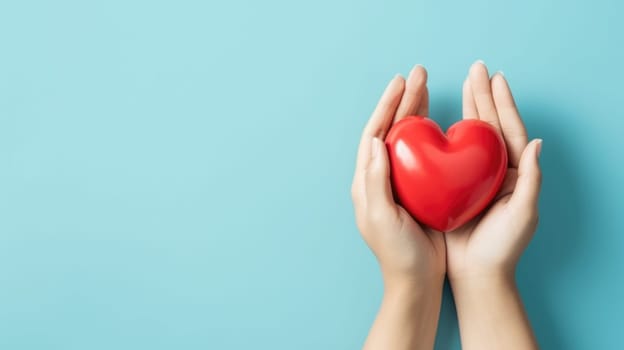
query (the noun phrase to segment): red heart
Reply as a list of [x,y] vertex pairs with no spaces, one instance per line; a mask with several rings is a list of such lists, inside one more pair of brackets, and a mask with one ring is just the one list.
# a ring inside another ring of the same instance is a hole
[[405,118],[394,125],[389,132],[385,141],[389,153],[392,185],[397,200],[416,220],[434,229],[441,231],[451,231],[465,224],[481,212],[495,196],[503,181],[507,167],[507,153],[504,141],[497,130],[488,123],[477,120],[463,120],[452,125],[445,136],[441,129],[432,119],[416,116]]

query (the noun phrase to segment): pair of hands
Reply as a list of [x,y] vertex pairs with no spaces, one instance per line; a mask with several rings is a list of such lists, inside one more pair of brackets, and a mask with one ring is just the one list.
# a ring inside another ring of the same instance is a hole
[[[516,265],[521,254],[528,244],[537,226],[538,214],[537,210],[541,179],[538,159],[541,148],[541,140],[528,141],[526,129],[520,117],[507,82],[500,72],[490,77],[484,62],[479,61],[471,66],[463,87],[463,119],[481,119],[494,126],[503,136],[508,150],[509,166],[504,183],[496,199],[484,213],[457,230],[443,233],[422,226],[394,201],[389,176],[389,162],[383,139],[391,126],[408,115],[428,116],[429,102],[426,70],[420,65],[413,68],[407,80],[398,75],[390,82],[364,130],[358,152],[352,192],[357,224],[364,239],[379,261],[385,285],[385,295],[392,295],[397,291],[409,290],[415,295],[439,294],[446,274],[449,279],[457,303],[460,291],[469,291],[494,285],[513,285]],[[457,305],[463,342],[462,311]]]

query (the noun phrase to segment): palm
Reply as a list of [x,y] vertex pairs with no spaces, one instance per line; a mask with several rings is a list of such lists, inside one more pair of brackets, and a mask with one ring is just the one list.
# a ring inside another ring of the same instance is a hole
[[409,250],[416,253],[412,257],[417,260],[411,262],[423,266],[427,266],[428,271],[444,272],[446,256],[446,247],[444,237],[442,233],[428,228],[424,228],[416,222],[406,210],[398,206],[400,225],[398,246],[394,247],[395,251],[405,250]]
[[510,244],[508,237],[501,235],[501,232],[509,225],[510,219],[514,216],[509,213],[508,203],[512,194],[515,183],[517,171],[515,168],[508,168],[504,186],[497,198],[484,213],[469,222],[465,225],[451,232],[447,233],[446,241],[448,258],[451,266],[463,265],[465,261],[480,262],[484,264],[489,264],[500,260],[504,257],[498,255],[507,249],[499,249],[503,246]]

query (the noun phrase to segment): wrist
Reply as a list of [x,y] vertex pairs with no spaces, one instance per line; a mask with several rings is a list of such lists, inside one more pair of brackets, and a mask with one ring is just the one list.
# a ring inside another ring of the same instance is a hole
[[447,273],[450,285],[457,284],[484,283],[497,283],[510,282],[515,280],[515,265],[511,266],[507,266],[501,265],[502,266],[486,267],[476,267],[460,269],[456,269]]
[[430,297],[432,295],[441,295],[444,282],[444,275],[438,276],[437,275],[424,278],[389,276],[384,276],[384,297],[387,297],[403,299],[414,299]]
[[436,325],[439,315],[442,298],[442,294],[444,279],[434,279],[425,283],[418,281],[401,279],[391,281],[384,279],[383,307],[389,310],[396,310],[396,312],[411,320],[417,324],[421,324],[436,320]]
[[451,279],[449,276],[449,282],[454,294],[474,293],[485,296],[494,293],[517,290],[516,284],[515,271],[513,270],[500,269],[502,270],[475,271],[454,276]]
[[511,347],[519,349],[538,349],[528,321],[517,286],[514,273],[506,270],[498,270],[455,276],[450,282],[457,312],[460,329],[462,347],[466,349],[506,349]]

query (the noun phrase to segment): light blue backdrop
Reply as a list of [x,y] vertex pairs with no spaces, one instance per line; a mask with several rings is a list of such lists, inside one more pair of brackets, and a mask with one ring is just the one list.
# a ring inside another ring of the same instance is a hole
[[[624,66],[622,2],[613,1],[464,1],[460,2],[282,1],[3,1],[0,5],[0,349],[356,349],[362,344],[382,294],[377,264],[354,228],[349,190],[358,135],[386,83],[396,73],[406,74],[415,62],[429,68],[433,117],[446,126],[459,117],[461,84],[470,64],[480,57],[494,70],[505,70],[532,136],[543,138],[544,185],[540,227],[519,268],[519,284],[538,338],[545,349],[619,349],[624,327],[624,192],[623,139]],[[454,307],[447,288],[436,348],[459,349]]]

